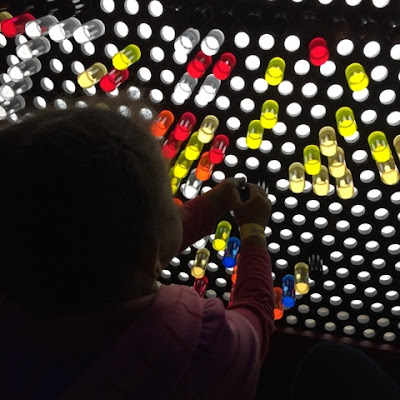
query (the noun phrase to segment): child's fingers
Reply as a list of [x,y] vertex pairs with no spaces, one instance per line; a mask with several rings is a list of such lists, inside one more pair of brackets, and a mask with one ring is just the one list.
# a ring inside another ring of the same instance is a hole
[[237,188],[233,188],[232,190],[232,194],[231,203],[233,209],[236,208],[243,206],[241,205],[243,204],[241,199],[240,194]]

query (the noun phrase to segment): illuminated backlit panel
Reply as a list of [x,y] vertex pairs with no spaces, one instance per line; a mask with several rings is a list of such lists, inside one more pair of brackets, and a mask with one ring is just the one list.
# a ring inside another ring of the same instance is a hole
[[[141,104],[140,116],[152,120],[163,110],[171,112],[175,119],[160,140],[168,140],[184,113],[191,113],[196,121],[184,136],[170,165],[170,180],[177,200],[184,201],[210,189],[227,177],[244,176],[252,183],[267,182],[273,207],[270,224],[265,231],[273,265],[274,286],[278,288],[292,275],[304,294],[296,293],[294,305],[282,311],[279,306],[277,324],[386,343],[398,343],[400,332],[400,187],[399,179],[400,155],[400,133],[400,25],[396,0],[289,0],[262,2],[263,6],[250,9],[255,2],[230,2],[233,12],[222,5],[210,5],[179,1],[92,0],[90,6],[84,1],[56,1],[49,5],[30,7],[29,12],[34,18],[26,32],[11,38],[12,25],[5,34],[0,35],[0,119],[15,122],[36,110],[50,108],[86,107],[85,99],[111,96],[116,111],[129,116],[142,99],[149,102],[147,108]],[[234,269],[224,266],[224,250],[215,250],[213,233],[176,256],[162,272],[161,283],[196,284],[192,269],[198,249],[206,248],[210,254],[203,279],[209,280],[201,289],[205,297],[220,297],[228,306]],[[98,62],[107,69],[90,85],[79,86],[78,77]],[[210,151],[219,134],[229,139],[222,161],[202,155]],[[184,150],[191,169],[175,177],[173,168]],[[319,158],[317,170],[310,169],[309,158],[308,145]],[[232,225],[231,237],[240,237],[233,217],[228,213],[223,219]],[[214,125],[200,128],[208,115],[220,122],[214,133]],[[8,11],[14,18],[25,13],[25,8],[14,5]],[[295,274],[295,265],[302,265],[301,274]],[[208,172],[197,179],[205,164]],[[57,25],[51,30],[51,12]],[[272,116],[271,124],[259,119]],[[202,141],[195,141],[200,129]],[[296,167],[295,174],[288,172],[291,166]],[[14,31],[25,32],[19,25]]]

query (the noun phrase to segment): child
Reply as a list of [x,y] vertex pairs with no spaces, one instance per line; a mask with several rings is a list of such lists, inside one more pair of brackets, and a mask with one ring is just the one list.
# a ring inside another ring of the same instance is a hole
[[[212,190],[177,208],[173,201],[164,161],[155,140],[143,127],[113,112],[88,108],[56,112],[31,118],[0,131],[0,291],[7,295],[0,309],[0,398],[24,400],[173,399],[251,399],[255,393],[260,367],[266,356],[270,336],[273,330],[273,296],[270,259],[266,247],[264,229],[269,220],[271,206],[264,191],[255,185],[247,184],[251,198],[243,204],[238,191],[239,180],[231,178],[219,184]],[[241,232],[242,247],[234,303],[226,310],[219,299],[203,299],[191,288],[182,285],[160,285],[157,281],[163,267],[176,255],[196,241],[213,232],[217,222],[229,210],[233,210]]]

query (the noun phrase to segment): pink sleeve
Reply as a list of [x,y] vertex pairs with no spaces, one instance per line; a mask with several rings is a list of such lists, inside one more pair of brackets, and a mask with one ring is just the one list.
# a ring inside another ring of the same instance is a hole
[[252,247],[241,251],[239,260],[237,280],[234,293],[234,299],[233,303],[228,309],[239,313],[249,320],[256,330],[261,342],[261,352],[260,356],[262,364],[267,354],[270,335],[275,330],[273,313],[274,309],[274,298],[272,276],[271,261],[270,256],[266,249],[256,247]]
[[194,243],[204,237],[213,233],[216,223],[216,217],[207,199],[201,196],[196,197],[196,198],[185,203],[181,206],[182,210],[183,239],[179,253]]
[[206,300],[202,324],[202,329],[198,345],[191,363],[191,369],[192,385],[196,387],[194,399],[201,399],[210,398],[214,399],[225,398],[230,398],[246,400],[254,397],[256,391],[260,370],[260,354],[261,344],[257,333],[249,320],[236,311],[226,311],[222,302],[216,298]]

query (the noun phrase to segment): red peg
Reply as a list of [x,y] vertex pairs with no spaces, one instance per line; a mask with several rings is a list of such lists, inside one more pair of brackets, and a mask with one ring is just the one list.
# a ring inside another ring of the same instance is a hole
[[20,34],[25,33],[25,25],[27,22],[35,20],[34,16],[28,13],[25,13],[18,16],[8,19],[1,21],[0,26],[0,30],[6,37],[13,38]]
[[309,56],[311,64],[315,65],[316,66],[320,66],[324,64],[325,62],[329,60],[329,55],[330,57],[328,46],[326,40],[322,38],[318,37],[312,40],[309,45]]
[[175,137],[179,140],[183,141],[187,140],[193,128],[196,123],[196,118],[193,113],[187,112],[181,116],[181,117],[176,126],[174,130],[175,134]]
[[205,54],[201,51],[199,51],[193,59],[188,63],[187,67],[187,71],[190,76],[194,78],[201,78],[204,74],[211,64],[212,60],[212,57]]
[[164,144],[162,148],[162,153],[165,159],[171,160],[172,159],[177,155],[182,144],[182,141],[180,141],[176,138],[175,131],[172,131],[167,140]]
[[111,92],[118,88],[119,86],[129,78],[129,71],[127,70],[120,71],[120,70],[113,69],[106,75],[100,80],[99,84],[101,88],[104,92]]
[[223,135],[217,135],[214,139],[210,150],[209,155],[211,163],[215,164],[219,164],[223,162],[227,148],[229,145],[229,140],[227,136]]
[[204,297],[207,287],[208,283],[208,279],[205,275],[203,278],[199,279],[195,279],[194,285],[193,287],[196,292],[202,297]]
[[216,78],[220,80],[226,80],[230,75],[236,64],[236,59],[234,55],[230,53],[223,53],[220,58],[215,64],[213,68],[213,73]]

